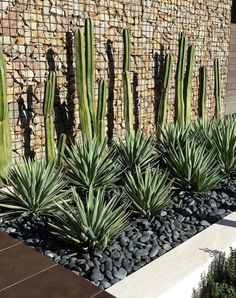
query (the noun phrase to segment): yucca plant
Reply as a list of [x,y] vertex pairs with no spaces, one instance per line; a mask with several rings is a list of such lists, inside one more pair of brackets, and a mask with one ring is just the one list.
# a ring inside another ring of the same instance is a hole
[[167,154],[164,158],[165,163],[169,171],[171,176],[174,180],[176,186],[184,190],[196,192],[206,192],[216,187],[221,179],[219,174],[220,170],[219,166],[217,164],[217,159],[214,151],[207,149],[204,143],[195,142],[188,139],[184,147],[177,141],[176,146],[170,145],[166,150]]
[[91,141],[85,139],[83,144],[78,142],[76,145],[71,148],[67,147],[68,158],[66,159],[67,167],[67,175],[72,185],[76,187],[80,190],[88,191],[91,186],[95,190],[101,187],[113,187],[119,179],[120,172],[120,168],[114,158],[114,150],[112,149],[106,148],[106,141],[101,142],[96,137]]
[[116,151],[118,156],[118,160],[121,165],[122,171],[131,171],[131,172],[135,171],[135,166],[139,166],[143,172],[148,165],[154,166],[157,162],[157,153],[152,143],[151,137],[145,137],[143,133],[137,132],[133,134],[127,134],[124,142],[120,140],[119,144],[116,145]]
[[65,189],[67,182],[65,182],[63,175],[60,170],[56,167],[54,162],[47,163],[43,160],[38,160],[34,161],[29,159],[24,161],[24,163],[13,167],[10,171],[9,176],[9,186],[8,191],[0,190],[0,206],[3,212],[2,215],[38,216],[38,215],[47,213],[51,211],[57,201],[62,198],[64,194],[63,190]]
[[135,173],[133,174],[130,172],[127,174],[125,188],[125,193],[127,197],[131,203],[131,208],[144,217],[150,219],[154,216],[158,214],[169,202],[171,197],[171,188],[172,182],[170,181],[166,172],[161,173],[158,167],[154,170],[152,170],[149,165],[143,174],[140,167],[136,167]]
[[103,250],[107,245],[109,241],[122,233],[126,227],[128,214],[126,211],[127,206],[120,203],[120,198],[117,196],[113,196],[107,203],[105,197],[105,189],[99,190],[95,194],[92,188],[90,188],[86,200],[82,200],[73,187],[70,197],[73,207],[67,202],[63,201],[57,205],[60,212],[54,212],[50,224],[52,231],[62,239],[80,247],[93,249],[96,248]]

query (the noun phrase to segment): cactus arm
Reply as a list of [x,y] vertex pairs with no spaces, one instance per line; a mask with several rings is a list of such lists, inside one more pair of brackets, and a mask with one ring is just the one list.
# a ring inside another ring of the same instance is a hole
[[105,137],[105,123],[106,107],[107,91],[107,87],[106,83],[102,78],[99,82],[98,97],[97,117],[97,137],[99,142],[101,143],[104,141]]
[[160,107],[158,123],[158,128],[157,126],[158,132],[157,134],[159,139],[161,136],[161,132],[167,119],[168,98],[169,88],[170,90],[171,76],[171,72],[173,64],[173,57],[171,54],[167,54],[165,58],[164,71],[164,80],[162,90],[160,103]]
[[187,65],[185,78],[184,83],[184,93],[185,113],[185,123],[188,124],[191,122],[191,111],[192,113],[191,104],[191,94],[192,90],[193,72],[195,56],[195,48],[194,46],[190,46],[188,49],[187,60]]
[[200,96],[199,100],[200,104],[200,116],[204,121],[206,117],[206,108],[207,90],[207,70],[206,66],[204,66],[200,68],[200,88],[199,92]]
[[215,59],[214,62],[214,70],[215,84],[215,88],[214,92],[215,94],[215,116],[217,119],[221,119],[222,117],[222,106],[221,89],[221,78],[220,63],[219,59]]
[[65,134],[61,134],[59,139],[58,146],[58,152],[57,163],[58,167],[61,167],[63,164],[64,159],[63,159],[65,151],[66,146],[67,136]]
[[133,120],[134,116],[133,115],[133,97],[131,84],[130,71],[130,33],[128,29],[127,28],[123,30],[123,38],[124,50],[123,71],[123,80],[124,100],[124,109],[125,127],[126,131],[129,135],[134,133]]
[[87,98],[86,77],[85,57],[84,44],[84,36],[81,30],[77,29],[75,33],[75,41],[76,63],[76,80],[77,92],[79,100],[79,109],[80,119],[82,134],[84,140],[87,139],[91,140],[92,138],[92,131],[91,118],[89,110],[88,102]]
[[5,61],[2,48],[0,45],[0,185],[3,185],[8,173],[12,160],[12,141],[10,125],[9,117],[8,113],[7,94],[6,70],[6,68]]
[[186,54],[186,38],[184,33],[181,33],[179,41],[179,51],[177,67],[176,84],[176,118],[177,122],[181,125],[183,125],[185,121],[184,120],[185,117],[184,112],[184,96],[183,92],[184,82],[184,70]]
[[92,20],[88,17],[85,21],[85,51],[86,71],[86,75],[87,95],[88,105],[91,118],[92,127],[93,131],[97,128],[95,128],[96,117],[94,109],[94,83],[93,85],[94,79],[94,41],[93,24]]

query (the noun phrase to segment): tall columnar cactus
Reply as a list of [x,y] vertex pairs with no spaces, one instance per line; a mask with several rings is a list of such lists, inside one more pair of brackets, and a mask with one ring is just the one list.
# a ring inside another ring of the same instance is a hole
[[179,51],[177,67],[176,84],[176,119],[180,125],[183,125],[185,121],[184,97],[184,78],[185,70],[186,50],[186,38],[184,33],[181,33],[179,41]]
[[85,50],[84,35],[81,29],[77,29],[75,33],[75,42],[76,64],[76,80],[77,92],[79,100],[79,110],[81,127],[83,139],[87,139],[91,140],[92,138],[92,125],[87,94],[87,84],[86,67]]
[[156,125],[160,127],[157,127],[158,138],[162,137],[161,136],[161,132],[167,119],[168,97],[169,90],[170,88],[171,78],[171,74],[173,63],[173,57],[171,54],[167,54],[165,58],[164,71],[164,78],[161,96],[160,104],[160,108],[158,118],[158,125]]
[[191,104],[191,100],[192,86],[193,76],[193,72],[195,57],[195,47],[193,46],[189,46],[188,49],[187,60],[187,64],[185,77],[184,82],[184,95],[185,115],[185,123],[188,124],[191,122],[191,111],[192,113]]
[[0,185],[3,185],[8,173],[9,168],[11,164],[12,158],[12,141],[11,134],[9,117],[8,112],[7,93],[6,70],[5,61],[3,51],[1,45],[0,47]]
[[[85,21],[85,32],[83,33],[81,29],[76,30],[75,35],[75,42],[76,64],[76,80],[77,90],[79,101],[79,105],[80,119],[83,138],[84,140],[87,139],[91,140],[93,137],[97,137],[100,139],[104,139],[105,133],[105,118],[106,98],[106,85],[104,81],[100,82],[100,87],[102,90],[102,92],[100,88],[99,94],[102,93],[102,102],[100,102],[100,96],[98,99],[98,106],[97,113],[95,112],[94,91],[94,39],[93,24],[91,19],[87,18]],[[96,114],[101,112],[101,114]],[[101,124],[103,125],[101,129]]]
[[130,34],[129,29],[125,28],[123,31],[124,56],[123,65],[123,79],[124,99],[124,111],[125,125],[126,133],[129,134],[133,134],[134,130],[134,124],[133,126],[134,121],[133,108],[133,96],[131,84],[130,63],[130,58],[131,52],[130,47]]
[[45,150],[47,163],[55,159],[56,155],[54,137],[54,128],[53,113],[53,109],[55,97],[56,76],[55,72],[54,71],[50,71],[48,78],[45,95],[43,112],[44,116],[45,136]]
[[97,116],[97,136],[98,140],[102,143],[104,141],[105,137],[105,123],[106,107],[107,89],[106,83],[102,78],[99,82],[98,97]]
[[64,157],[65,150],[67,137],[66,135],[62,133],[60,136],[58,144],[58,153],[57,160],[57,164],[60,168],[63,165]]
[[87,18],[85,21],[85,47],[86,75],[87,95],[89,110],[90,111],[92,130],[94,134],[95,126],[95,119],[94,98],[94,36],[93,23],[91,19]]
[[206,66],[202,66],[200,69],[200,78],[199,95],[200,95],[199,102],[199,112],[200,116],[204,121],[206,117],[206,109],[207,91],[207,68]]
[[215,86],[215,91],[214,89],[215,97],[215,117],[218,119],[222,118],[222,106],[221,89],[221,78],[220,63],[219,59],[215,59],[214,62],[214,68]]

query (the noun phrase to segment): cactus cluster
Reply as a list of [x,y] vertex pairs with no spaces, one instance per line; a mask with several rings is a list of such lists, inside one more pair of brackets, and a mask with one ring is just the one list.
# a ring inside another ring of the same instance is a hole
[[106,103],[106,84],[104,80],[100,80],[99,85],[97,110],[95,109],[94,88],[94,40],[93,23],[91,19],[87,18],[85,21],[85,26],[84,33],[81,29],[77,29],[75,33],[75,44],[76,66],[76,80],[77,92],[79,100],[79,110],[80,120],[82,135],[84,140],[90,140],[95,137],[102,141],[105,137],[105,125]]
[[[176,118],[177,122],[181,125],[188,124],[191,120],[191,97],[192,85],[193,71],[195,55],[195,49],[192,45],[187,48],[187,42],[185,34],[181,33],[179,41],[179,51],[177,67],[176,82]],[[187,65],[185,65],[186,59],[187,57]]]
[[124,101],[124,112],[125,126],[126,132],[128,135],[133,134],[134,130],[134,124],[133,126],[134,121],[133,108],[133,96],[131,84],[130,62],[131,52],[130,32],[128,28],[123,29],[123,41],[124,49],[123,70],[123,79]]
[[10,125],[8,113],[7,91],[6,76],[6,67],[2,48],[0,45],[0,185],[3,185],[8,173],[10,165],[11,165],[12,157],[12,142]]

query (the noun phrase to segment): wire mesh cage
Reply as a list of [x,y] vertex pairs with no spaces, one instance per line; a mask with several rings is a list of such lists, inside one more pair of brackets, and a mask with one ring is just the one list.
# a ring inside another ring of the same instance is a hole
[[[12,129],[14,138],[14,147],[15,157],[41,155],[44,150],[45,137],[42,111],[45,88],[45,84],[49,70],[55,70],[57,74],[55,109],[55,117],[56,133],[66,132],[72,140],[80,136],[78,105],[75,84],[74,57],[74,32],[76,28],[84,26],[85,17],[92,17],[94,24],[96,55],[96,69],[94,82],[96,91],[95,98],[97,97],[98,78],[105,78],[108,82],[107,134],[110,139],[124,136],[123,101],[122,70],[123,53],[122,32],[123,28],[127,27],[131,30],[132,53],[131,61],[132,81],[134,100],[135,127],[143,130],[147,133],[155,133],[155,119],[161,91],[162,74],[164,55],[171,51],[174,55],[174,65],[171,88],[169,99],[168,120],[173,122],[174,112],[175,84],[174,78],[178,52],[178,40],[180,32],[186,32],[189,44],[194,44],[196,48],[196,64],[194,70],[194,80],[192,94],[192,113],[194,119],[198,112],[198,73],[201,65],[207,65],[209,76],[207,110],[208,115],[212,116],[214,112],[214,94],[213,62],[214,58],[220,58],[222,67],[222,82],[224,87],[227,79],[227,63],[230,27],[230,1],[174,0],[77,0],[2,0],[0,4],[0,34],[7,62],[8,90],[8,97]],[[226,89],[223,88],[223,97]]]

